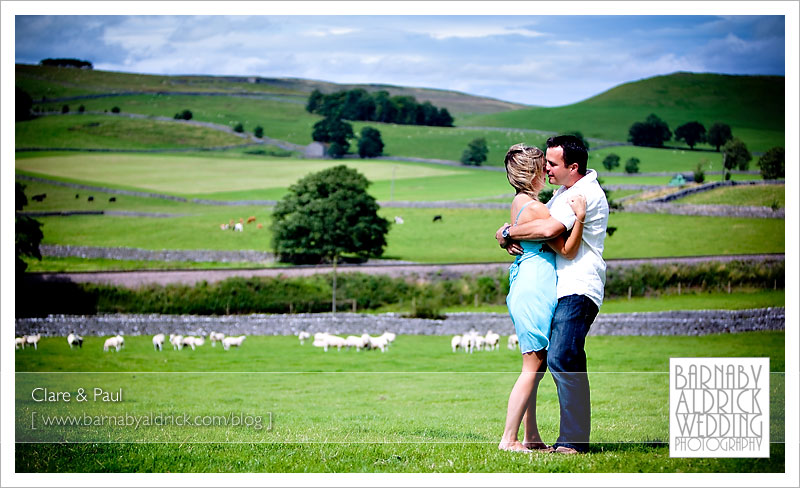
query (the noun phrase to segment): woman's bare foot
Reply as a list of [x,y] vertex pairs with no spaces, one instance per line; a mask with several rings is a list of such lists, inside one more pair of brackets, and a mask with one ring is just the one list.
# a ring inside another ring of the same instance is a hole
[[528,450],[522,443],[516,440],[509,442],[505,441],[501,441],[498,447],[501,450],[517,452],[531,452],[529,448]]
[[545,443],[541,441],[526,441],[521,444],[528,450],[545,451],[553,449]]

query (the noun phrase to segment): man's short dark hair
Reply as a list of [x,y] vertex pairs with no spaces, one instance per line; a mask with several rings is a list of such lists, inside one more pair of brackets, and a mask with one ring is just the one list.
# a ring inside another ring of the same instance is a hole
[[578,173],[585,176],[587,169],[588,151],[582,142],[578,137],[571,135],[561,135],[551,137],[546,141],[547,148],[562,147],[564,158],[566,164],[569,165],[576,163],[578,164]]

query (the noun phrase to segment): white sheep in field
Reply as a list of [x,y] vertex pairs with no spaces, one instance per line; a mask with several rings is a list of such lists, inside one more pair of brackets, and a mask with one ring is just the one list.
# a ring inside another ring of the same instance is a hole
[[346,337],[345,341],[347,348],[355,347],[359,352],[363,348],[368,347],[368,343],[364,341],[363,336],[360,337],[351,335],[351,336]]
[[80,348],[82,348],[83,338],[80,336],[74,333],[70,333],[67,337],[67,341],[70,348],[71,349],[76,345]]
[[27,344],[33,344],[35,350],[38,349],[38,342],[41,338],[41,334],[37,333],[36,335],[30,335],[26,336],[26,340]]
[[494,331],[488,330],[485,336],[485,342],[487,349],[492,351],[496,350],[499,343],[500,335],[493,332]]
[[23,336],[15,338],[15,349],[24,349],[25,345],[27,342],[27,336],[23,335]]
[[451,344],[452,352],[455,353],[458,348],[461,347],[462,341],[462,336],[460,335],[454,335],[451,340]]
[[385,331],[380,337],[386,339],[387,345],[387,346],[392,343],[393,343],[396,337],[396,334],[391,332]]
[[461,347],[465,352],[472,353],[477,345],[477,333],[473,331],[467,333],[462,335],[461,342]]
[[323,336],[319,337],[314,336],[316,337],[315,338],[312,344],[314,347],[318,347],[323,348],[324,351],[327,352],[328,346],[327,338]]
[[339,352],[343,346],[344,348],[347,344],[345,339],[341,337],[334,335],[329,334],[324,338],[327,342],[329,347],[336,347]]
[[170,334],[169,339],[169,340],[173,347],[173,350],[181,350],[183,346],[183,335],[177,334]]
[[223,338],[225,337],[223,333],[216,332],[212,331],[209,335],[209,339],[211,342],[211,346],[214,348],[217,342],[222,342]]
[[242,343],[246,338],[245,334],[237,337],[225,337],[222,342],[223,347],[226,351],[230,349],[230,347],[241,347]]
[[301,331],[298,335],[298,339],[299,339],[301,345],[303,345],[305,340],[310,338],[311,337],[309,332],[305,331]]
[[517,334],[513,334],[509,336],[507,346],[509,350],[515,350],[519,343]]
[[182,341],[183,346],[189,346],[193,351],[198,346],[204,345],[204,339],[201,337],[185,336]]
[[165,336],[162,332],[153,336],[152,341],[155,350],[159,351],[163,350],[163,345],[165,341]]
[[373,337],[369,336],[369,349],[380,349],[384,353],[388,345],[388,341],[385,336]]
[[118,352],[124,345],[124,338],[119,334],[115,336],[107,339],[104,343],[103,350],[108,352],[112,347]]
[[237,231],[242,232],[243,230],[243,224],[241,223],[236,223],[234,227],[234,231]]

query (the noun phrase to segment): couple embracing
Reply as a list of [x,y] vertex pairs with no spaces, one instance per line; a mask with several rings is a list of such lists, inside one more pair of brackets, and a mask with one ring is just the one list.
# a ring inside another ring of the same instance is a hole
[[[523,360],[522,371],[510,394],[505,427],[499,449],[515,451],[541,451],[571,454],[588,451],[591,424],[590,394],[584,345],[585,339],[602,303],[606,268],[602,255],[609,211],[605,195],[597,180],[597,172],[587,169],[588,151],[578,137],[566,135],[548,138],[545,154],[538,148],[518,144],[510,148],[505,158],[507,177],[516,194],[511,206],[511,224],[507,223],[496,232],[498,243],[516,258],[509,270],[510,290],[506,302],[518,337]],[[539,433],[536,418],[536,396],[539,383],[548,367],[551,371],[557,390],[560,408],[560,428],[558,440],[552,447],[544,443]],[[560,185],[546,205],[538,201],[538,194],[545,186],[545,176],[551,184]],[[518,441],[520,423],[524,424],[524,439]]]

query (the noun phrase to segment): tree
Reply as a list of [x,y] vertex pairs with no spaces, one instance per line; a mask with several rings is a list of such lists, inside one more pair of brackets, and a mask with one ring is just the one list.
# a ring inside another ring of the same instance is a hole
[[335,158],[338,158],[346,154],[349,149],[349,139],[354,138],[353,128],[350,124],[335,117],[327,117],[314,124],[312,134],[312,140],[325,143],[331,143],[328,150],[328,154]]
[[760,157],[757,163],[760,169],[763,179],[768,180],[783,178],[785,177],[785,151],[783,147],[774,147],[770,149]]
[[625,172],[629,174],[639,173],[639,167],[640,161],[637,157],[632,157],[626,161],[625,168]]
[[733,138],[730,126],[723,123],[716,122],[709,128],[707,136],[707,142],[716,147],[716,151],[719,152],[721,147],[722,146]]
[[473,140],[472,140],[462,154],[461,161],[464,165],[470,165],[479,166],[487,160],[488,150],[487,144],[485,138],[478,138]]
[[112,106],[111,112],[116,114],[121,112],[121,110],[118,106],[114,106],[113,108]]
[[697,143],[706,141],[706,130],[704,126],[697,121],[693,121],[684,124],[675,129],[675,140],[679,141],[683,140],[692,150]]
[[699,183],[703,183],[705,180],[705,175],[702,163],[698,163],[693,173],[694,177],[694,181],[699,184]]
[[255,137],[260,139],[263,138],[264,132],[264,131],[263,127],[259,126],[256,126],[254,130],[254,135]]
[[[33,257],[39,260],[42,258],[39,247],[43,236],[41,229],[42,224],[32,218],[22,215],[18,215],[15,219],[15,267],[18,274],[24,273],[27,268],[27,264],[20,257],[25,256]],[[25,186],[17,182],[15,186],[15,210],[20,211],[27,203],[27,198],[24,193]]]
[[238,123],[237,123],[233,130],[238,133],[243,133],[244,131],[244,127],[242,123],[240,122]]
[[370,183],[366,178],[355,170],[343,165],[339,165],[316,173],[309,174],[290,187],[288,192],[276,206],[273,213],[273,248],[280,261],[298,264],[316,264],[325,261],[335,261],[345,253],[351,253],[363,259],[382,255],[390,223],[378,215],[378,204],[366,190]]
[[310,113],[316,112],[320,106],[324,96],[318,89],[314,89],[311,94],[306,105],[306,111]]
[[629,136],[628,140],[633,144],[638,146],[659,147],[663,147],[663,143],[671,139],[672,134],[668,127],[668,125],[655,114],[650,114],[647,118],[645,122],[637,122],[632,125],[629,130]]
[[15,121],[24,121],[32,118],[31,109],[33,104],[32,99],[28,93],[18,87],[15,87]]
[[612,170],[620,165],[620,156],[613,153],[609,153],[604,159],[602,163],[605,168],[609,171],[614,171]]
[[181,112],[175,114],[174,119],[183,120],[190,120],[193,118],[193,114],[190,110],[186,109]]
[[69,105],[66,104],[62,106],[61,112],[62,114],[66,114],[69,113],[70,109]]
[[86,109],[84,105],[80,105],[78,108],[78,112],[82,114],[84,113]]
[[371,127],[364,127],[361,132],[358,142],[358,153],[361,158],[369,158],[381,156],[383,152],[384,144],[382,141],[380,132],[378,130]]
[[84,69],[92,69],[93,67],[92,63],[88,61],[71,58],[47,58],[40,61],[41,66],[69,67],[72,67]]
[[745,143],[737,138],[733,138],[722,147],[723,159],[723,166],[729,171],[735,168],[743,171],[748,169],[750,160],[752,160],[752,156],[745,144]]

